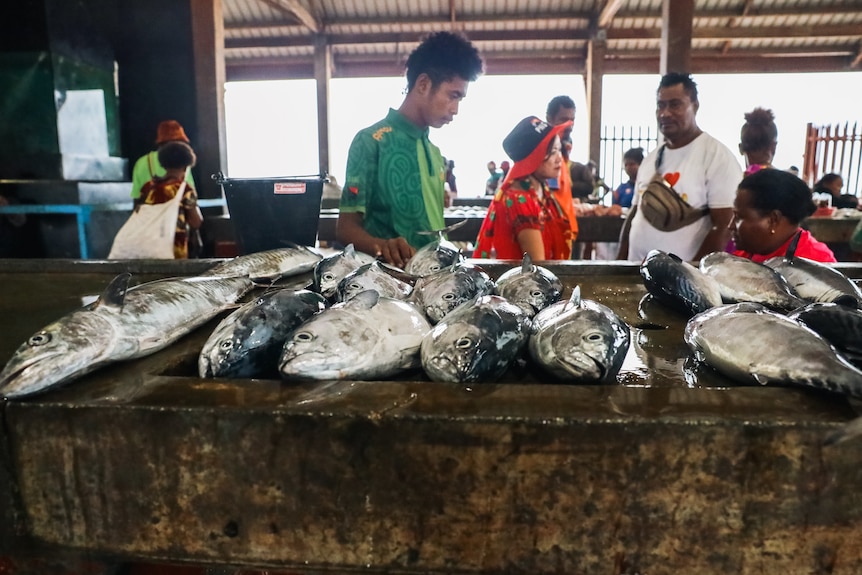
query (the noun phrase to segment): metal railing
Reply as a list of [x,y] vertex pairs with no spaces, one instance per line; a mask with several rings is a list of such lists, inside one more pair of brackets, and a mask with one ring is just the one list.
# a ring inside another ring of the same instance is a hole
[[656,126],[606,126],[602,128],[600,148],[599,173],[611,190],[615,190],[625,179],[623,156],[626,151],[632,148],[639,147],[643,148],[645,155],[658,145],[659,132]]
[[850,126],[850,122],[839,124],[819,126],[809,123],[807,125],[802,178],[811,186],[826,173],[839,173],[844,181],[843,193],[858,195],[862,194],[860,168],[862,164],[862,132],[857,121]]

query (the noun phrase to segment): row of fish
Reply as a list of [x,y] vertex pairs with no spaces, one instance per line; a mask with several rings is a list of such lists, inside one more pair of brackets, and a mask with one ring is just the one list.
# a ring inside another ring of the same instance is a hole
[[696,359],[734,380],[747,383],[803,385],[862,397],[862,322],[862,293],[854,282],[833,267],[795,256],[791,249],[786,257],[771,259],[762,264],[727,253],[712,253],[701,259],[697,268],[674,255],[656,250],[649,253],[640,268],[646,290],[658,300],[690,317],[685,328],[684,339]]
[[[57,319],[21,345],[0,373],[0,395],[19,398],[64,384],[109,363],[141,357],[159,351],[230,308],[236,308],[215,327],[199,354],[198,369],[201,377],[268,377],[276,373],[287,379],[378,379],[421,366],[432,380],[474,382],[494,380],[516,360],[530,356],[558,378],[608,382],[616,373],[628,347],[628,329],[612,310],[581,298],[576,290],[568,302],[560,302],[564,286],[548,269],[533,265],[528,259],[493,281],[481,268],[466,263],[460,253],[441,239],[415,255],[413,273],[388,266],[348,248],[327,258],[310,249],[297,246],[242,256],[218,265],[197,277],[165,279],[129,287],[129,275],[118,276],[94,303]],[[262,283],[276,287],[280,279],[311,271],[313,279],[306,289],[271,287],[244,305],[237,302]],[[555,348],[557,340],[569,346],[569,350]],[[617,335],[603,339],[605,332]]]
[[[342,260],[356,257],[348,245],[344,252],[325,258],[315,271],[312,290],[269,292],[225,317],[204,345],[199,358],[200,377],[268,377],[276,373],[287,380],[374,379],[388,378],[421,367],[431,380],[451,382],[481,382],[497,380],[516,360],[528,358],[561,380],[608,382],[617,374],[629,345],[629,328],[610,308],[582,298],[576,287],[568,301],[561,301],[563,285],[551,271],[525,260],[493,281],[480,267],[458,262],[408,282],[392,283],[394,270],[373,262],[349,271]],[[345,275],[337,283],[336,267]],[[333,298],[329,307],[324,292]],[[282,311],[274,310],[276,299]],[[270,342],[265,352],[263,340]]]

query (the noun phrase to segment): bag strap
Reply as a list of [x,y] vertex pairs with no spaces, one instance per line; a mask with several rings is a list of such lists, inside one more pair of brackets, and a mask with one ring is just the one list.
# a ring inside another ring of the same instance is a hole
[[663,159],[664,152],[667,144],[663,144],[659,149],[656,159],[655,164],[655,168],[656,172],[658,172]]

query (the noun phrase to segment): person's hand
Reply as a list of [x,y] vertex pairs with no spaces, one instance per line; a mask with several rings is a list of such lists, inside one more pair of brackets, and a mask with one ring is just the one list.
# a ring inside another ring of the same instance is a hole
[[377,246],[375,256],[390,264],[403,269],[406,263],[415,253],[415,249],[409,245],[403,237],[382,240]]

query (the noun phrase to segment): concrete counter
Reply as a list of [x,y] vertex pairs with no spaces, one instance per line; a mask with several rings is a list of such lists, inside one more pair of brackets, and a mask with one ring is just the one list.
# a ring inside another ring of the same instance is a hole
[[[584,297],[610,305],[632,326],[633,346],[615,385],[556,385],[528,365],[514,367],[497,382],[464,387],[430,382],[419,372],[395,381],[290,384],[272,380],[200,380],[196,375],[196,356],[217,319],[154,356],[101,369],[57,390],[4,405],[0,503],[4,503],[0,542],[8,553],[20,548],[20,539],[44,548],[121,557],[267,567],[302,573],[361,571],[373,573],[858,573],[862,567],[862,520],[860,442],[825,447],[822,440],[856,415],[851,403],[841,396],[794,388],[741,387],[708,370],[694,367],[680,335],[686,319],[661,309],[637,308],[645,290],[633,265],[568,262],[549,266],[571,288],[579,284]],[[213,262],[161,262],[154,269],[141,262],[48,266],[41,260],[29,270],[27,262],[0,262],[0,297],[6,328],[0,339],[1,362],[29,335],[100,291],[118,270],[131,269],[140,279],[197,273]],[[476,261],[496,277],[510,264]],[[856,278],[858,268],[843,268]]]

